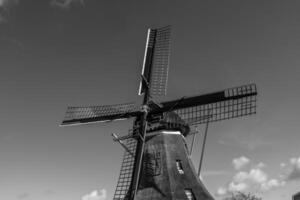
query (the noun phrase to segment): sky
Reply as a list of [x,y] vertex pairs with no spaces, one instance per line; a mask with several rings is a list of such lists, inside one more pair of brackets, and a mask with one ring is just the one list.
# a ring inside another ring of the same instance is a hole
[[[11,200],[97,200],[112,199],[117,181],[123,152],[122,147],[112,141],[111,133],[126,134],[133,124],[131,120],[113,123],[97,124],[69,127],[59,127],[67,106],[101,105],[134,102],[140,104],[142,99],[137,95],[143,58],[147,29],[172,25],[172,41],[167,95],[165,100],[208,93],[255,82],[258,89],[257,115],[223,121],[210,124],[201,175],[203,181],[212,195],[218,200],[235,191],[253,192],[265,200],[289,200],[294,193],[300,191],[300,149],[299,145],[300,83],[300,1],[260,0],[243,1],[237,0],[201,0],[190,1],[168,0],[162,1],[126,0],[0,0],[0,111],[0,199]],[[201,145],[201,134],[198,134],[192,160],[197,168],[199,160]],[[199,126],[200,133],[204,132],[204,127]]]

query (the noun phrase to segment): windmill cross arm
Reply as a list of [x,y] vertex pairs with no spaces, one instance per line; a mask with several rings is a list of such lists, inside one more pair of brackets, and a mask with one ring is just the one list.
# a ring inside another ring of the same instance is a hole
[[[240,99],[245,97],[258,95],[257,94],[256,85],[254,84],[251,84],[242,86],[239,87],[231,88],[221,91],[213,93],[207,94],[191,97],[179,98],[181,99],[170,101],[164,102],[162,103],[164,111],[176,109],[188,108],[189,107],[204,105],[228,100]],[[179,102],[181,103],[176,103]]]
[[174,112],[180,116],[180,118],[190,125],[203,124],[207,122],[213,122],[233,118],[249,115],[256,113],[256,98],[257,92],[255,83],[234,88],[227,89],[222,91],[191,97],[187,97],[172,101],[162,102],[163,108],[159,109],[155,109],[149,114],[152,116],[162,113]]

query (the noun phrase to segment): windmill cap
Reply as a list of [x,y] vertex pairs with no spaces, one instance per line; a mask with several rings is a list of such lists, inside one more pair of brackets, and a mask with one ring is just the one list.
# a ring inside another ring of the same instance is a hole
[[168,130],[176,130],[180,131],[185,137],[190,131],[190,128],[188,124],[181,118],[180,117],[179,115],[174,112],[167,112],[166,114],[165,112],[163,119],[160,123]]

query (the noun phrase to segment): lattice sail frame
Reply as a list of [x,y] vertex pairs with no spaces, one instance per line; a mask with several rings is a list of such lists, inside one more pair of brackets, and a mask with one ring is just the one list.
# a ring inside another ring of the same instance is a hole
[[189,98],[183,99],[178,101],[182,101],[178,105],[173,108],[170,108],[172,104],[176,104],[176,101],[162,103],[165,107],[164,110],[169,108],[180,116],[184,121],[190,125],[194,125],[201,124],[209,122],[214,122],[234,118],[254,114],[256,113],[256,100],[257,90],[255,84],[251,84],[243,86],[227,89],[223,91]]
[[156,37],[156,42],[154,48],[154,52],[153,56],[152,67],[150,85],[150,95],[153,96],[161,96],[166,95],[168,76],[169,67],[170,47],[170,34],[171,28],[170,26],[162,28],[158,29],[157,28]]
[[[146,86],[150,88],[149,92],[151,97],[157,96],[161,96],[166,95],[168,75],[169,66],[170,48],[171,26],[167,26],[162,28],[154,29],[148,29],[147,39],[144,59],[142,73],[147,82],[146,84],[142,79],[140,84],[139,95],[143,95]],[[147,83],[150,84],[147,86]]]
[[139,110],[135,105],[134,103],[125,103],[123,104],[108,105],[98,106],[90,106],[72,107],[68,107],[63,121],[61,125],[61,126],[74,125],[90,123],[101,122],[106,122],[110,121],[126,119],[128,118],[137,116],[139,112]]
[[[130,189],[132,179],[134,164],[134,158],[129,152],[125,151],[123,157],[123,159],[119,176],[113,199],[114,200],[122,200],[126,199],[126,195],[130,195],[128,193]],[[130,138],[126,140],[126,144],[130,151],[133,152],[135,157],[137,142],[135,139],[131,138]]]

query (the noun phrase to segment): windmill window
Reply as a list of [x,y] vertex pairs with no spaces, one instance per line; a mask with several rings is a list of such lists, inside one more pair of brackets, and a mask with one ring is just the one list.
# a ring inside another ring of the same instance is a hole
[[196,199],[191,189],[185,189],[185,193],[188,200],[196,200]]
[[180,174],[184,174],[184,173],[181,161],[180,160],[176,160],[176,166],[179,173]]

